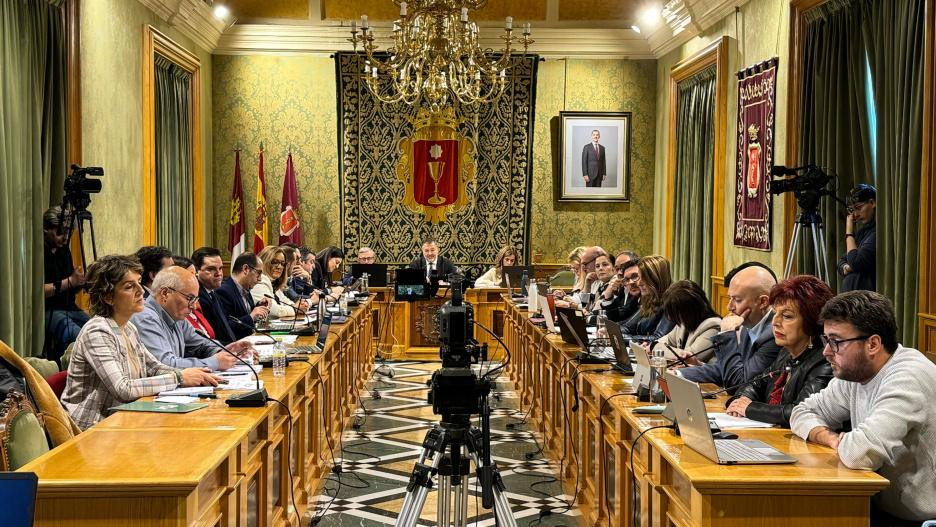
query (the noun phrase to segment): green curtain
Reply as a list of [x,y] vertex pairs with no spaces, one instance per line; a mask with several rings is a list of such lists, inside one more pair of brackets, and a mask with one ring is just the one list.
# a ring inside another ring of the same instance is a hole
[[675,173],[673,199],[673,222],[672,263],[675,277],[694,281],[702,285],[707,294],[711,295],[713,223],[712,210],[706,205],[713,202],[714,157],[716,77],[716,67],[712,66],[678,84],[678,90]]
[[920,255],[919,251],[921,202],[923,86],[924,66],[925,0],[866,0],[863,4],[865,15],[865,42],[871,71],[876,116],[877,232],[877,291],[894,301],[903,344],[916,346]]
[[190,96],[191,74],[158,53],[155,57],[155,119],[156,237],[157,244],[165,246],[177,254],[187,255],[193,253],[193,177],[191,131],[191,101]]
[[44,323],[42,214],[51,205],[60,202],[67,165],[66,150],[66,102],[64,15],[59,1],[27,0],[0,0],[0,268],[3,274],[0,286],[0,338],[24,357],[41,355],[44,338]]
[[[802,120],[800,140],[800,165],[812,164],[820,166],[829,174],[838,173],[838,196],[843,198],[850,189],[861,183],[874,184],[872,156],[868,71],[862,36],[863,15],[859,7],[846,0],[833,0],[806,13],[807,27],[803,68],[802,103]],[[845,251],[845,208],[828,197],[823,197],[818,210],[824,222],[830,286],[836,291],[840,289],[842,277],[835,270],[838,259]],[[796,265],[798,274],[816,274],[813,238],[808,226],[803,226]]]

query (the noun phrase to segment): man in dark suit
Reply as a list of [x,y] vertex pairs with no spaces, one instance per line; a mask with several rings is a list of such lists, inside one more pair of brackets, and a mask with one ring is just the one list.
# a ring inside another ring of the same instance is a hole
[[620,323],[629,319],[639,310],[640,303],[639,274],[637,269],[638,255],[630,251],[625,251],[618,254],[615,261],[616,276],[608,285],[603,292],[600,305],[600,309],[604,310],[609,320]]
[[772,272],[760,266],[752,266],[733,271],[726,278],[730,300],[728,306],[729,314],[722,321],[722,332],[711,339],[716,346],[716,361],[709,364],[676,370],[682,377],[697,383],[713,383],[728,388],[747,382],[764,372],[777,357],[781,348],[775,341],[772,324],[774,314],[769,305],[769,294],[776,282]]
[[588,144],[583,148],[582,159],[582,174],[585,180],[587,187],[601,187],[602,182],[606,176],[606,166],[605,147],[599,144],[600,132],[594,129],[591,134],[592,142]]
[[196,250],[191,257],[196,269],[196,274],[199,284],[199,304],[202,314],[215,333],[215,338],[221,342],[226,344],[237,340],[229,325],[225,315],[222,311],[215,296],[215,291],[220,287],[223,277],[223,265],[220,250],[210,247],[203,247]]
[[439,248],[436,240],[430,237],[425,240],[422,245],[422,256],[412,261],[409,266],[412,269],[419,269],[425,271],[427,282],[435,271],[441,283],[445,283],[449,275],[456,272],[455,264],[449,259],[439,255]]
[[[269,312],[268,299],[263,299],[255,304],[249,291],[259,282],[262,272],[262,262],[254,253],[244,252],[232,263],[232,275],[223,280],[214,294],[220,308],[221,313],[235,337],[239,339],[248,336],[253,333],[253,328],[258,318],[266,318]],[[240,320],[240,324],[226,317],[232,316]]]

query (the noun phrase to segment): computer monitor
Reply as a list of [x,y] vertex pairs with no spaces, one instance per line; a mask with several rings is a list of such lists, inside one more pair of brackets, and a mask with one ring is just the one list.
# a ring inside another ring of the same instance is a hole
[[396,300],[409,301],[423,300],[431,297],[434,293],[431,284],[426,280],[426,276],[424,270],[405,268],[396,271],[396,280],[394,284],[394,296]]
[[352,275],[355,280],[359,279],[363,274],[367,273],[369,276],[368,287],[387,287],[387,264],[382,264],[376,263],[374,264],[353,264],[351,267]]
[[0,511],[3,527],[31,527],[33,523],[37,496],[38,479],[36,474],[31,472],[0,472]]
[[524,272],[526,272],[528,280],[533,277],[534,270],[534,266],[518,266],[506,266],[502,268],[502,281],[501,286],[516,289],[518,292],[522,287],[521,281]]

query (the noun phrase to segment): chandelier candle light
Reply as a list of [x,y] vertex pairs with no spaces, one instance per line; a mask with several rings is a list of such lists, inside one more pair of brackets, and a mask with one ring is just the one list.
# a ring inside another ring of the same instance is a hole
[[[527,54],[528,46],[534,42],[530,37],[530,23],[524,23],[521,37],[513,36],[513,18],[506,17],[500,57],[495,59],[494,50],[480,47],[478,26],[468,12],[484,8],[489,0],[412,0],[408,2],[392,1],[400,7],[400,18],[392,23],[393,46],[387,50],[388,58],[380,61],[373,55],[376,50],[374,30],[369,24],[367,15],[362,15],[359,32],[356,20],[352,21],[351,42],[356,53],[359,43],[366,54],[364,70],[367,87],[381,101],[389,104],[400,102],[411,105],[424,98],[427,108],[435,114],[447,105],[450,91],[461,104],[490,103],[502,96],[507,84],[506,71]],[[515,43],[523,45],[522,55],[513,57]]]

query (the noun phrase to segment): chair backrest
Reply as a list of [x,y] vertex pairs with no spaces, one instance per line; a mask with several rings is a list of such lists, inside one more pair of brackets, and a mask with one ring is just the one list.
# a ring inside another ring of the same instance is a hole
[[46,380],[57,398],[60,400],[67,382],[67,371],[62,371],[49,376]]
[[51,361],[38,357],[24,357],[24,360],[38,372],[43,378],[47,378],[59,372],[60,370],[58,364],[53,361]]
[[50,450],[44,426],[44,417],[38,413],[25,395],[17,392],[11,392],[0,406],[0,470],[9,471],[15,471]]
[[576,277],[574,272],[570,271],[562,271],[551,281],[550,285],[554,287],[569,287],[575,284]]

